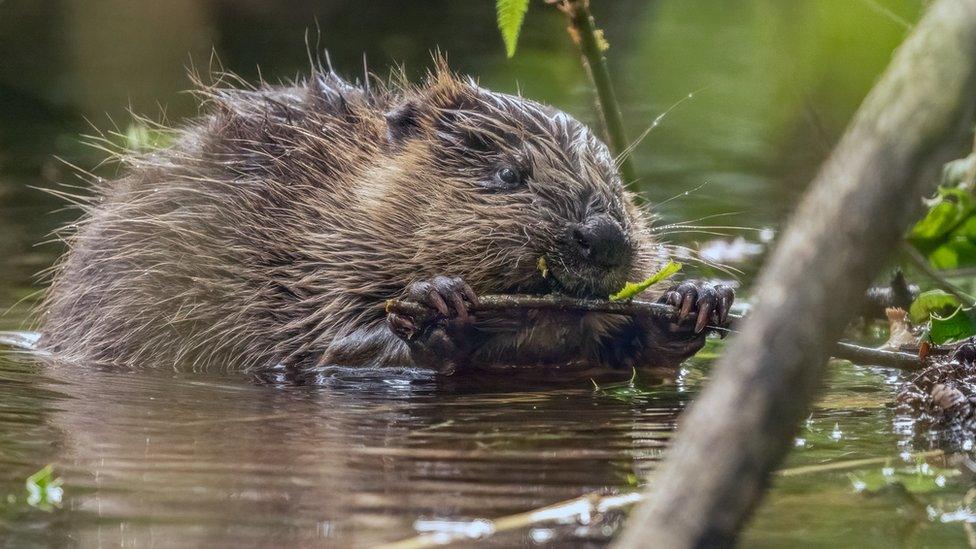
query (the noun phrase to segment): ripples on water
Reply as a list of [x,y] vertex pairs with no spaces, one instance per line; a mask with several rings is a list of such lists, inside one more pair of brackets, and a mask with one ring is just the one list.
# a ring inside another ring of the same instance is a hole
[[[257,382],[235,374],[181,373],[158,369],[123,371],[42,364],[8,357],[0,362],[0,537],[11,548],[28,545],[249,546],[329,543],[368,546],[430,532],[489,532],[492,520],[594,492],[629,493],[661,456],[679,413],[706,377],[709,351],[703,360],[690,364],[675,383],[662,385],[645,380],[594,384],[590,381],[535,385],[515,379],[440,379],[424,375],[322,377],[317,385]],[[889,455],[891,461],[853,469],[781,478],[747,538],[749,545],[844,542],[964,540],[961,522],[941,522],[959,516],[966,482],[950,474],[942,487],[919,495],[880,490],[857,494],[858,482],[871,482],[884,469],[912,469],[897,454],[921,449],[894,431],[890,402],[898,377],[882,370],[836,365],[830,388],[800,434],[789,467]],[[544,523],[494,535],[496,544],[562,542],[604,544],[619,526],[624,515],[613,512],[584,524]],[[65,482],[61,508],[48,513],[25,504],[23,479],[48,462]]]
[[68,541],[91,547],[100,543],[256,545],[330,539],[365,545],[413,535],[416,521],[473,519],[511,514],[609,487],[626,488],[658,457],[685,397],[672,387],[627,400],[595,391],[589,380],[574,387],[535,388],[506,383],[468,385],[454,381],[449,388],[434,378],[331,378],[318,386],[272,385],[249,382],[236,375],[181,374],[155,369],[123,372],[9,361],[0,362],[0,496],[23,492],[23,479],[44,463],[51,462],[66,484],[62,509],[48,514],[15,502],[2,512],[2,529],[14,546],[34,541]]

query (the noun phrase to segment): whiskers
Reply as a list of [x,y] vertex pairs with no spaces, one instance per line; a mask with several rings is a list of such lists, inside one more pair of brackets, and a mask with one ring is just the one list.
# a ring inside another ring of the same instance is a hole
[[686,102],[694,98],[696,94],[700,93],[708,88],[707,86],[689,93],[669,106],[665,111],[661,112],[643,132],[629,145],[619,154],[613,159],[614,165],[619,169],[621,165],[632,153],[641,142],[673,111]]
[[719,271],[734,279],[742,275],[743,271],[730,265],[721,263],[702,257],[700,253],[697,249],[682,245],[670,243],[658,243],[661,256],[681,262],[696,265],[705,268]]
[[642,204],[641,207],[651,212],[658,208],[675,200],[688,197],[706,187],[710,183],[706,180],[698,186],[688,190],[683,191],[664,200],[653,204]]
[[[706,223],[707,221],[743,214],[739,211],[733,211],[707,215],[687,220],[651,226],[645,232],[659,242],[660,255],[668,258],[695,264],[722,272],[734,278],[738,277],[743,271],[730,265],[713,260],[702,256],[701,250],[669,241],[680,235],[704,235],[713,237],[732,238],[743,232],[763,233],[764,228],[732,224],[716,224]],[[695,188],[677,195],[668,201],[687,196],[692,193],[699,190],[708,183],[705,183]]]

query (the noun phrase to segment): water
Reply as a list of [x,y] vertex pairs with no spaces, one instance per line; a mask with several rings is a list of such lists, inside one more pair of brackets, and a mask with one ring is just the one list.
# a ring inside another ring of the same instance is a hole
[[[337,376],[311,386],[259,381],[230,374],[177,372],[149,366],[133,371],[47,366],[13,353],[0,354],[0,546],[155,546],[374,545],[432,532],[483,532],[506,521],[486,522],[595,492],[627,494],[637,488],[665,451],[678,415],[700,390],[723,343],[715,341],[666,385],[654,380],[534,380]],[[226,67],[255,79],[259,63],[266,78],[287,77],[306,67],[303,33],[317,19],[337,70],[359,72],[364,52],[375,71],[396,59],[417,75],[438,43],[458,69],[480,76],[482,84],[543,99],[591,121],[590,96],[557,14],[533,3],[517,58],[505,61],[489,3],[283,3],[178,1],[164,4],[70,0],[48,3],[7,0],[0,10],[0,258],[0,329],[24,329],[39,282],[35,278],[61,251],[47,233],[76,215],[31,187],[72,181],[71,173],[51,155],[91,169],[101,157],[78,143],[88,117],[100,128],[127,127],[124,105],[154,116],[161,100],[171,120],[193,112],[182,71],[189,51],[198,66],[205,65],[212,44]],[[631,136],[691,91],[695,95],[667,116],[635,152],[643,192],[656,203],[707,183],[706,187],[657,208],[665,223],[733,213],[710,223],[776,229],[897,44],[922,7],[918,1],[687,2],[593,2],[612,45],[610,54]],[[966,546],[968,479],[936,458],[919,461],[906,455],[931,449],[892,408],[902,374],[834,362],[820,398],[772,490],[743,537],[747,546]],[[624,515],[613,511],[566,524],[551,522],[496,533],[494,543],[603,545],[617,532]],[[48,464],[63,481],[63,498],[49,511],[28,504],[24,479]],[[874,460],[835,470],[802,469],[854,460]],[[673,238],[692,247],[712,234],[682,234]],[[745,291],[759,259],[743,263]],[[755,231],[723,231],[757,242]]]

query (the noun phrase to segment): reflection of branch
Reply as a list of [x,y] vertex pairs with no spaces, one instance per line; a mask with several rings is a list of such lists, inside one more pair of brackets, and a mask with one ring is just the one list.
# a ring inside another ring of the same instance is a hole
[[[495,311],[542,310],[569,312],[594,312],[653,318],[663,321],[673,321],[677,319],[678,311],[670,305],[639,300],[615,301],[575,298],[557,295],[484,295],[479,298],[479,304],[471,307],[471,311]],[[875,349],[846,342],[839,342],[832,355],[859,364],[884,366],[907,370],[917,370],[923,363],[918,356],[910,353]],[[413,302],[400,300],[388,300],[386,304],[387,311],[395,309],[408,312],[419,319],[432,313],[429,308]],[[730,321],[737,322],[743,318],[737,315],[730,315]],[[688,316],[691,326],[695,317],[694,312]]]
[[603,52],[607,44],[596,27],[589,6],[589,0],[554,0],[557,6],[569,19],[570,25],[569,30],[571,37],[579,48],[597,95],[598,101],[607,135],[614,155],[620,158],[619,170],[626,184],[631,185],[636,179],[636,174],[629,157],[625,152],[628,146],[619,107],[610,77],[606,61]]
[[935,282],[939,288],[956,297],[964,306],[969,307],[976,303],[976,299],[947,280],[944,276],[931,266],[927,259],[920,254],[914,247],[907,243],[902,243],[901,247],[903,252],[912,263],[920,270]]
[[440,547],[448,543],[468,542],[489,537],[497,533],[515,530],[545,523],[573,521],[578,518],[590,518],[594,515],[625,508],[643,499],[643,495],[636,491],[613,495],[593,493],[529,511],[502,517],[493,520],[481,519],[464,523],[469,527],[456,530],[424,534],[397,542],[381,545],[381,549],[414,549]]
[[[438,547],[448,544],[487,538],[495,534],[547,523],[573,523],[581,519],[593,520],[594,516],[617,510],[622,510],[645,499],[642,491],[630,491],[617,494],[609,495],[596,492],[529,511],[501,517],[497,519],[479,519],[465,523],[468,528],[425,534],[381,546],[384,549],[416,549]],[[884,457],[846,460],[779,470],[777,476],[789,477],[853,469],[892,462],[892,457]],[[909,455],[909,459],[913,461],[946,455],[943,450],[930,450]]]

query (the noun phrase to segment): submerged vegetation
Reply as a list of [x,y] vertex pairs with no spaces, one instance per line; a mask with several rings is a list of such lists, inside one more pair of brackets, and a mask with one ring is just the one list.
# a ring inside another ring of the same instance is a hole
[[[29,506],[45,511],[50,511],[61,506],[63,496],[62,479],[55,477],[52,464],[50,464],[27,477],[25,482],[26,492],[24,499]],[[16,503],[17,496],[11,495],[7,498],[8,503]]]

